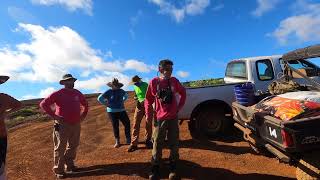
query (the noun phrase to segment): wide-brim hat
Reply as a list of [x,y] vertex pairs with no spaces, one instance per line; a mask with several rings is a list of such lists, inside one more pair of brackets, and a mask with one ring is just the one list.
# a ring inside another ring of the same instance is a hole
[[120,88],[123,87],[124,84],[120,83],[118,79],[116,78],[115,77],[112,81],[107,83],[107,86],[112,87]]
[[2,84],[6,82],[9,78],[9,76],[0,76],[0,84]]
[[62,86],[66,80],[67,81],[72,80],[74,82],[78,79],[74,78],[71,74],[65,74],[59,82]]
[[140,81],[142,78],[141,79],[138,75],[134,75],[136,76],[132,77],[132,79],[130,83],[129,84],[131,85],[136,83]]

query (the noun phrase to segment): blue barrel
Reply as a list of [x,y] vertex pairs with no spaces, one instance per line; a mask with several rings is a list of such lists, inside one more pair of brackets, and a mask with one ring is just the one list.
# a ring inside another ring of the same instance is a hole
[[237,102],[242,105],[246,106],[250,106],[254,104],[255,104],[254,85],[250,82],[246,83],[237,85],[234,87],[234,91],[236,99]]

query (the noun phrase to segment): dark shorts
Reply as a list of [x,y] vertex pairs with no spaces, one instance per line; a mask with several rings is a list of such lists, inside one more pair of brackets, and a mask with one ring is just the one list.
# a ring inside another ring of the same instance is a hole
[[5,161],[6,161],[7,145],[7,137],[1,137],[0,140],[0,175],[2,175],[4,170]]

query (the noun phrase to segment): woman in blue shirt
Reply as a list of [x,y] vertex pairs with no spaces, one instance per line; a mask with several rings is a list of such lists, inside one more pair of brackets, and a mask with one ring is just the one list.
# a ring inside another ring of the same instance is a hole
[[126,143],[130,144],[131,140],[130,127],[130,121],[124,106],[124,101],[128,99],[128,95],[127,92],[120,88],[124,85],[117,80],[119,79],[114,78],[112,82],[107,83],[107,84],[111,89],[108,90],[100,95],[99,96],[97,100],[102,104],[106,106],[106,110],[112,122],[113,130],[115,139],[115,143],[114,147],[116,148],[120,147],[119,122],[119,119],[125,127]]

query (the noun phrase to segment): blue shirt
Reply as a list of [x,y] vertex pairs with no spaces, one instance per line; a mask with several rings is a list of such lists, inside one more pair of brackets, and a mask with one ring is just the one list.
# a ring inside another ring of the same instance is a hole
[[120,112],[125,111],[124,102],[124,101],[128,99],[128,94],[122,89],[118,89],[114,90],[110,89],[105,92],[99,95],[99,96],[97,99],[100,103],[106,106],[107,106],[107,112]]

